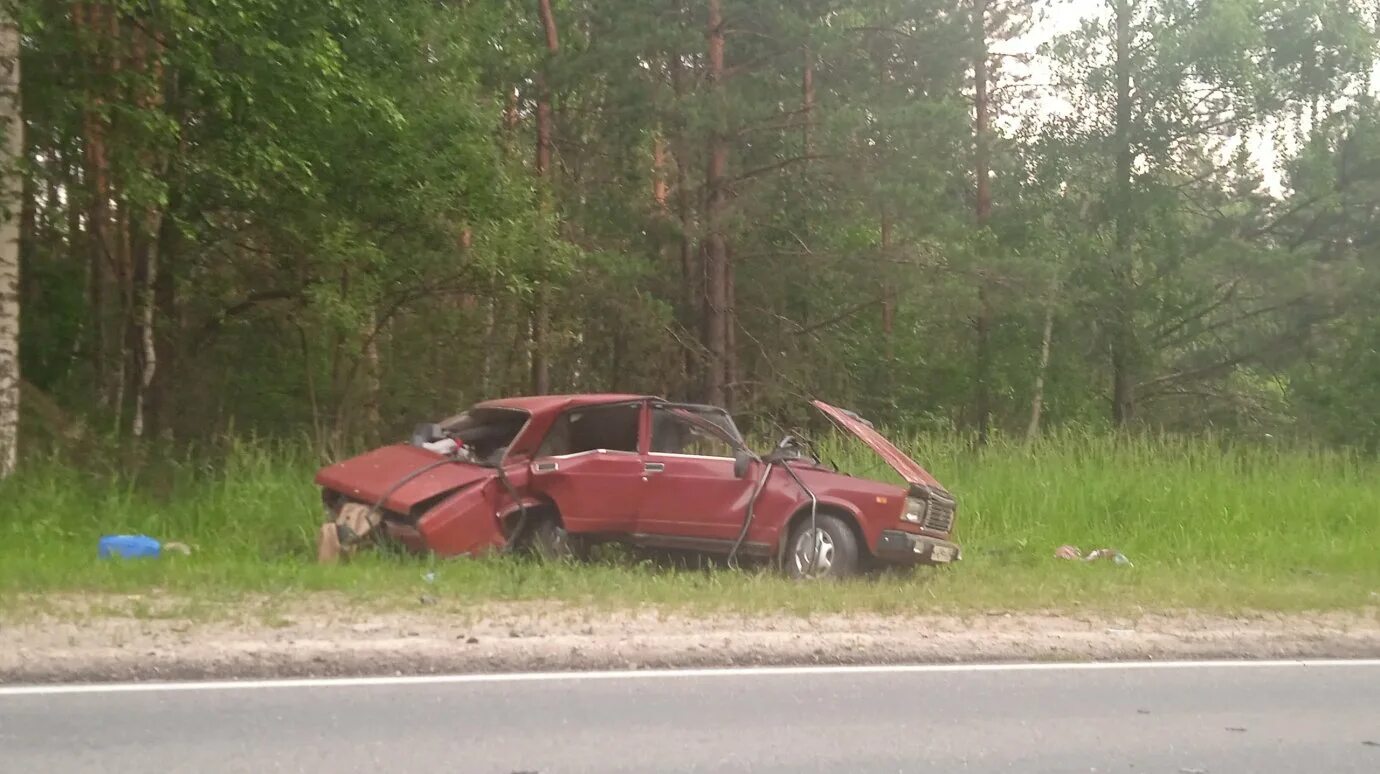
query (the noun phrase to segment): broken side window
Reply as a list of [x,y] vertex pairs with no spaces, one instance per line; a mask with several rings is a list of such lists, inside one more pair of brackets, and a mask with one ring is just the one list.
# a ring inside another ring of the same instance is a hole
[[565,412],[552,426],[537,453],[538,457],[567,455],[599,450],[630,452],[635,453],[638,449],[638,427],[641,404],[618,404],[578,408]]
[[[683,414],[688,412],[687,408],[654,406],[652,416],[651,452],[661,453],[733,458],[735,454],[733,446],[724,439],[705,428],[688,421]],[[696,411],[697,415],[712,422],[736,438],[736,428],[731,429],[731,423],[724,414]]]

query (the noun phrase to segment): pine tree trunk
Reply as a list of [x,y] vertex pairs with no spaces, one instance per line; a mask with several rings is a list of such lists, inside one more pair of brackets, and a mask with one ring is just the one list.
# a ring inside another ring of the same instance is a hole
[[[108,260],[112,253],[109,236],[110,214],[109,162],[106,146],[107,127],[103,112],[105,99],[99,85],[87,84],[84,96],[85,109],[82,118],[83,181],[86,198],[85,229],[88,242],[88,294],[87,325],[89,340],[88,352],[97,392],[97,404],[102,408],[111,408],[115,391],[110,373],[111,339],[107,309]],[[106,28],[104,18],[108,10],[101,2],[73,3],[72,16],[76,34],[82,42],[82,59],[88,79],[106,70],[106,46],[102,45]]]
[[20,232],[18,206],[22,191],[19,166],[22,160],[24,146],[20,96],[21,79],[20,64],[20,35],[17,21],[5,15],[0,17],[0,131],[4,132],[3,154],[0,158],[0,480],[12,474],[17,464],[19,437],[20,370],[19,349],[20,302],[19,295],[19,248]]
[[[708,356],[705,384],[704,401],[713,405],[723,405],[726,400],[726,386],[728,378],[728,260],[723,220],[726,203],[725,181],[729,146],[718,121],[710,135],[706,171],[706,237],[705,346]],[[723,110],[724,36],[720,0],[708,0],[707,39],[708,80],[716,110]]]
[[1135,412],[1136,347],[1133,314],[1134,310],[1130,251],[1133,232],[1131,192],[1133,152],[1131,134],[1132,109],[1131,78],[1130,23],[1132,10],[1130,0],[1115,0],[1116,59],[1115,66],[1116,95],[1115,114],[1116,168],[1115,217],[1115,255],[1112,262],[1114,296],[1107,312],[1111,319],[1110,356],[1113,379],[1111,416],[1114,427],[1123,427],[1133,421]]
[[[977,230],[982,234],[989,224],[991,209],[990,176],[990,112],[987,32],[986,28],[987,0],[974,0],[972,26],[975,47],[973,63],[975,96],[974,126],[975,144],[974,164],[975,186],[975,221]],[[975,322],[976,338],[976,401],[975,411],[979,445],[985,445],[989,439],[992,395],[991,382],[991,349],[990,342],[993,312],[987,280],[980,270],[977,280],[978,310]]]
[[[549,318],[548,296],[544,287],[539,283],[534,296],[530,322],[531,374],[531,389],[534,395],[550,393],[548,339]],[[544,63],[538,75],[537,122],[537,141],[535,171],[538,178],[548,178],[552,159],[553,139],[552,113],[548,74],[549,62]],[[540,14],[548,56],[548,60],[559,52],[559,40],[551,0],[538,0]]]

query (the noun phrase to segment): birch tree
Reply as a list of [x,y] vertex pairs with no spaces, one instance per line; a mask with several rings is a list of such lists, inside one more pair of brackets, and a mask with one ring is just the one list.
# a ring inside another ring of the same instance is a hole
[[20,213],[22,192],[20,169],[23,160],[24,146],[20,96],[20,35],[18,21],[7,5],[0,5],[0,129],[4,134],[3,154],[0,158],[0,479],[13,473],[17,460],[19,437],[20,366],[19,357],[19,327],[20,323],[19,268]]

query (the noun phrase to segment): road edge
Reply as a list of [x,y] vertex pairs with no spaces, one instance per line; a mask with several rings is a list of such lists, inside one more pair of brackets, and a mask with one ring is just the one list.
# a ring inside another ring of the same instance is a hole
[[1096,661],[1364,659],[1380,658],[1380,620],[1375,611],[1305,615],[1260,614],[1253,616],[1154,615],[1130,619],[1042,614],[894,617],[700,617],[581,612],[578,618],[528,611],[518,614],[491,612],[476,619],[444,615],[378,617],[354,623],[303,618],[275,627],[224,624],[185,628],[176,622],[126,619],[80,622],[40,620],[18,625],[0,623],[0,684],[343,677],[774,666],[930,664]]

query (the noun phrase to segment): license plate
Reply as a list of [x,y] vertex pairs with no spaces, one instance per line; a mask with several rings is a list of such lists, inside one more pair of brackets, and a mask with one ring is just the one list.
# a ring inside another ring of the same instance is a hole
[[951,547],[937,545],[932,547],[930,557],[932,562],[949,562],[953,560],[954,556],[954,549]]

